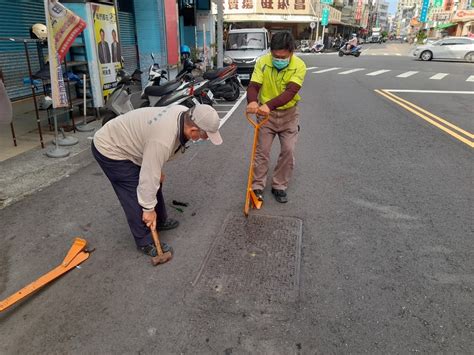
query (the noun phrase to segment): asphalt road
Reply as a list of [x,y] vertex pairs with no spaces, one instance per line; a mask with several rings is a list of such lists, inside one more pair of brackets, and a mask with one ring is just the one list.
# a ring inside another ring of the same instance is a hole
[[[80,269],[76,269],[16,307],[0,315],[0,353],[92,353],[233,354],[260,353],[271,354],[452,352],[471,353],[474,346],[474,246],[472,217],[473,161],[472,147],[373,90],[420,90],[473,91],[474,83],[465,81],[473,72],[474,66],[463,63],[422,63],[403,56],[363,56],[359,58],[318,55],[304,57],[308,67],[319,67],[308,72],[300,103],[301,129],[297,150],[295,175],[288,191],[290,202],[284,206],[275,202],[267,189],[264,208],[251,214],[294,217],[303,221],[299,301],[277,312],[210,308],[193,291],[193,282],[204,259],[228,217],[242,211],[252,132],[244,117],[242,104],[222,128],[224,146],[216,147],[206,144],[193,147],[182,159],[168,164],[165,198],[190,202],[184,213],[169,211],[182,222],[178,230],[162,233],[163,239],[171,244],[177,252],[172,262],[154,269],[134,248],[122,211],[107,180],[95,163],[42,191],[0,211],[1,246],[0,251],[0,297],[4,297],[59,263],[76,235],[82,235],[97,249]],[[472,119],[466,111],[472,106],[472,94],[394,93],[472,132]],[[408,71],[420,72],[405,79],[396,76]],[[441,80],[429,79],[438,73],[450,73]],[[316,71],[337,67],[341,69],[312,74]],[[364,68],[349,75],[338,72]],[[391,70],[378,75],[365,75],[380,70]]]

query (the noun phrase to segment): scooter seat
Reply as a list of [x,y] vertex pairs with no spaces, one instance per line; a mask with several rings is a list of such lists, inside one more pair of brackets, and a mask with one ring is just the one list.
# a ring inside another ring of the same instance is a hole
[[172,92],[178,88],[182,83],[179,81],[175,82],[170,82],[160,86],[150,86],[146,88],[145,89],[144,93],[146,97],[151,96],[163,96],[168,94]]
[[228,71],[232,70],[234,68],[230,67],[225,67],[223,68],[219,68],[215,70],[211,70],[204,73],[203,75],[204,79],[212,80],[217,78]]

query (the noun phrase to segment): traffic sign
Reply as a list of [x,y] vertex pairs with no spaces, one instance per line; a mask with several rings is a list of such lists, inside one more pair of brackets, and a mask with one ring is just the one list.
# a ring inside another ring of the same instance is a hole
[[328,5],[332,5],[334,2],[334,0],[320,0],[320,3],[323,4]]
[[330,11],[327,7],[322,10],[321,26],[327,26],[329,21],[329,15]]
[[310,24],[310,28],[313,29],[316,27],[316,23],[315,22],[311,22]]

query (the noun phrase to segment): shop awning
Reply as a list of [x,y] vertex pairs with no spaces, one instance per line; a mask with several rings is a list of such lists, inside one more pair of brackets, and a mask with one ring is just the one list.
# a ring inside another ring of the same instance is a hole
[[444,29],[454,26],[458,25],[455,23],[443,23],[445,24],[441,24],[436,27],[437,30]]

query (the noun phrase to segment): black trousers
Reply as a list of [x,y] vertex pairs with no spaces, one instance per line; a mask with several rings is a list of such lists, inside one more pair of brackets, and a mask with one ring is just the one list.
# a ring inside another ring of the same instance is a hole
[[[124,211],[132,234],[135,239],[136,245],[140,247],[153,243],[150,230],[142,220],[142,207],[138,204],[137,189],[139,182],[139,176],[141,167],[128,160],[113,160],[106,157],[98,151],[92,141],[92,153],[101,168],[110,181],[121,204]],[[157,215],[158,223],[167,221],[167,213],[162,192],[162,186],[161,186],[157,193],[157,204],[155,208]]]

